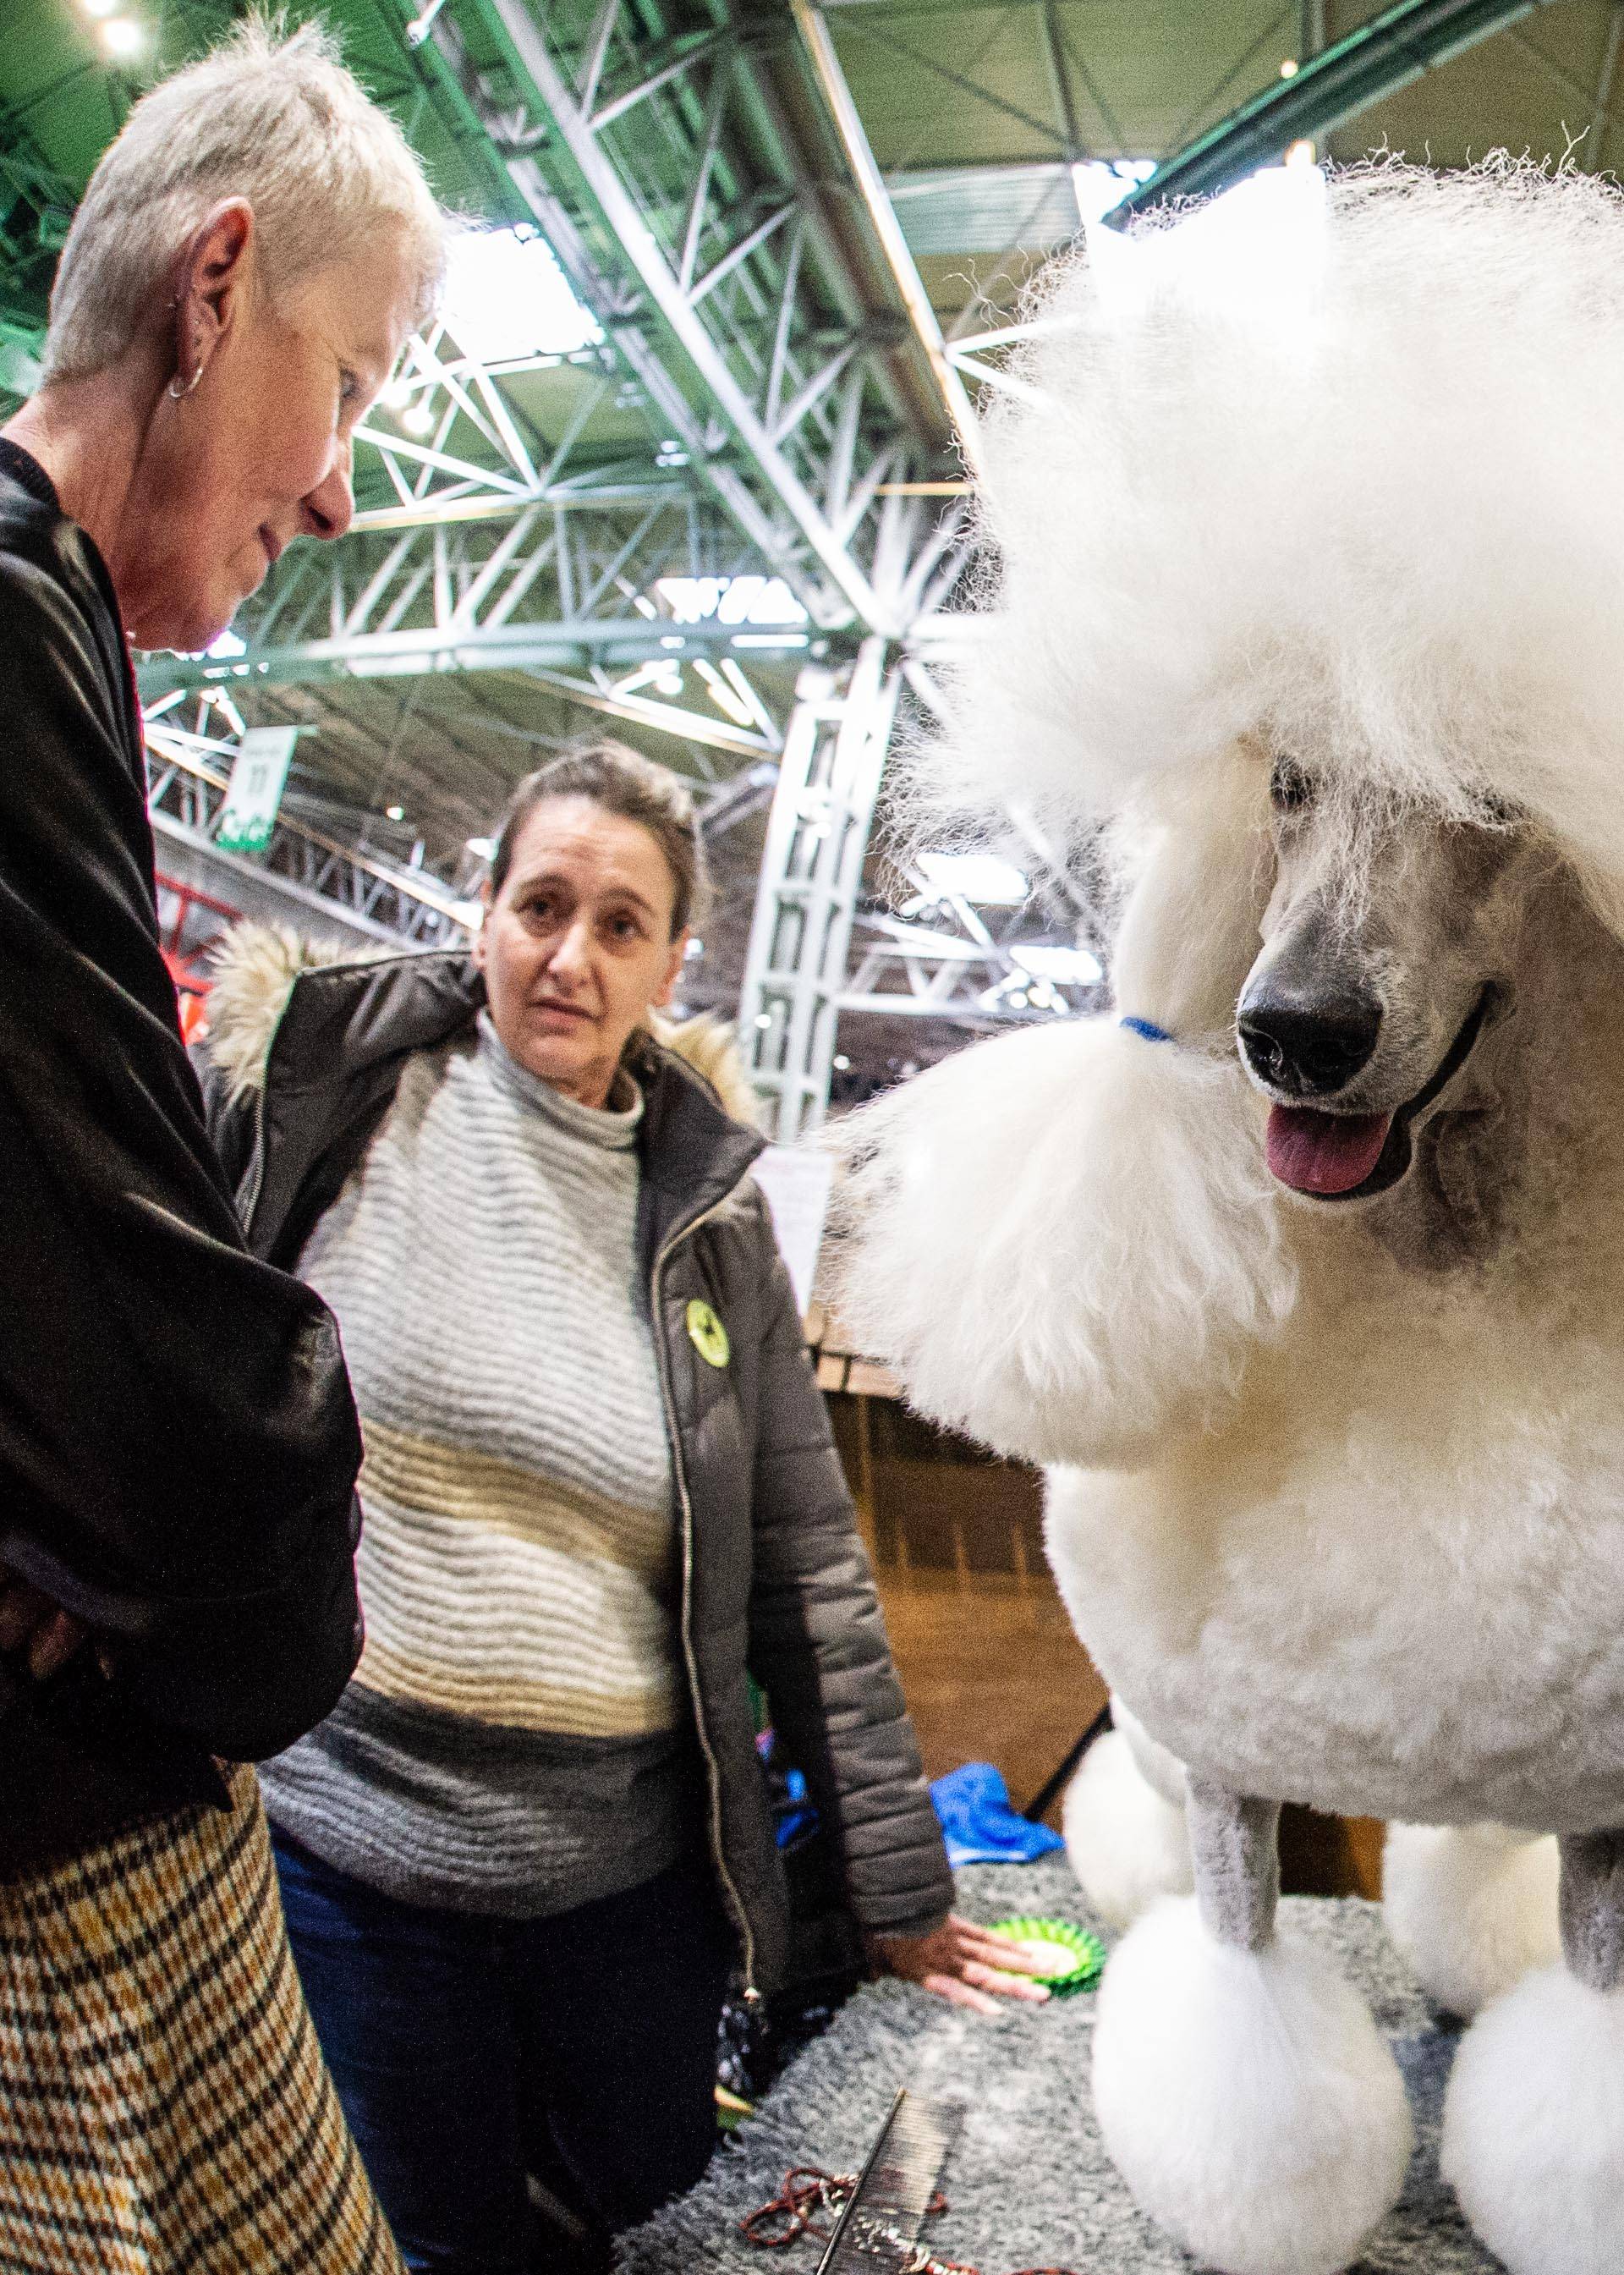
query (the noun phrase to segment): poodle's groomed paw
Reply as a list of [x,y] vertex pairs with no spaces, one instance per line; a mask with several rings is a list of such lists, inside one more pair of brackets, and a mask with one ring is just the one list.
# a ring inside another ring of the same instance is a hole
[[1093,2037],[1096,2110],[1107,2147],[1143,2207],[1204,2263],[1229,2275],[1332,2275],[1355,2260],[1366,2236],[1398,2199],[1411,2150],[1411,2124],[1401,2077],[1366,2007],[1343,1980],[1303,1946],[1277,1942],[1258,1954],[1214,1942],[1190,1901],[1159,1904],[1129,1932],[1107,1962]]
[[1445,2010],[1469,2019],[1530,1972],[1554,1964],[1560,1957],[1558,1911],[1559,1856],[1554,1837],[1530,1837],[1493,1824],[1442,1827],[1394,1824],[1388,1828],[1383,1865],[1383,1916],[1394,1942],[1409,1961],[1429,1996]]
[[1614,2275],[1624,2264],[1624,1991],[1595,1991],[1559,1966],[1526,1977],[1484,2013],[1462,2039],[1446,2095],[1440,2165],[1474,2230],[1514,2275]]

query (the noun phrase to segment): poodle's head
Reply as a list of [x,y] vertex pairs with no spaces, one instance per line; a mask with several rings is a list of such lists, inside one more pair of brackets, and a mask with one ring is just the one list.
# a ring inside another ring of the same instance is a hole
[[1451,1148],[1499,1104],[1487,1039],[1514,1006],[1528,904],[1551,868],[1550,858],[1505,812],[1485,809],[1478,820],[1430,817],[1414,808],[1371,800],[1351,814],[1347,797],[1324,794],[1306,768],[1285,757],[1275,761],[1271,782],[1276,881],[1261,924],[1262,945],[1238,997],[1235,1026],[1243,1068],[1269,1104],[1265,1158],[1280,1184],[1323,1208],[1344,1211],[1411,1186],[1402,1201],[1409,1218],[1447,1219],[1460,1193],[1439,1170]]

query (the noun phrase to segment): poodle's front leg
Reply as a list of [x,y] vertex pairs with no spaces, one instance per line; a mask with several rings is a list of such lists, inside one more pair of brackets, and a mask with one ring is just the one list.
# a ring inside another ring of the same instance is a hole
[[1193,1772],[1187,1772],[1187,1813],[1199,1916],[1208,1933],[1219,1944],[1253,1953],[1264,1952],[1273,1941],[1279,1893],[1278,1834],[1280,1804],[1241,1797]]
[[1514,2275],[1613,2275],[1624,2263],[1624,1829],[1566,1835],[1560,1839],[1560,1916],[1564,1963],[1530,1976],[1486,2009],[1461,2044],[1446,2101],[1441,2162],[1473,2226]]
[[1135,1925],[1112,1955],[1102,1986],[1093,2044],[1096,2108],[1107,2147],[1141,2203],[1205,2264],[1233,2275],[1331,2275],[1356,2257],[1366,2235],[1397,2200],[1410,2152],[1410,2123],[1401,2076],[1363,2001],[1315,1954],[1276,1932],[1278,1803],[1244,1797],[1192,1771],[1188,1779],[1188,1817],[1196,1882],[1195,1898],[1164,1900]]
[[1624,1991],[1624,1829],[1562,1836],[1558,1842],[1560,1857],[1560,1920],[1563,1955],[1568,1969],[1580,1982],[1602,1995]]

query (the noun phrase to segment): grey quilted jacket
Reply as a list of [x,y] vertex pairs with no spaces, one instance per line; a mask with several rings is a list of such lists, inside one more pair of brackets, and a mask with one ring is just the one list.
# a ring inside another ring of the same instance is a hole
[[[727,1115],[712,1087],[675,1052],[649,1042],[634,1068],[645,1092],[638,1236],[674,1454],[682,1547],[681,1636],[691,1705],[708,1779],[711,1848],[723,1894],[738,1930],[746,1987],[769,1992],[787,1971],[789,1911],[754,1734],[747,1672],[765,1693],[787,1757],[802,1769],[833,1840],[851,1916],[868,1931],[921,1934],[940,1923],[951,1905],[952,1880],[884,1630],[871,1571],[762,1198],[748,1170],[763,1140]],[[288,971],[245,1047],[240,988],[217,987],[213,1061],[203,1065],[211,1130],[231,1180],[251,1250],[288,1270],[382,1122],[409,1054],[440,1044],[477,1017],[484,984],[461,953],[419,954]],[[689,1304],[709,1304],[727,1331],[727,1364],[706,1364],[686,1329]]]

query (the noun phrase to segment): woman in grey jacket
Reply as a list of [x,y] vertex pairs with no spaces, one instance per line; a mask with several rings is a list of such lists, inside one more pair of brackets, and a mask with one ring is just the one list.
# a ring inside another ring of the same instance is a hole
[[1012,1950],[950,1915],[952,1883],[791,1292],[750,1166],[762,1142],[652,1030],[680,970],[700,873],[691,810],[676,778],[609,744],[557,760],[520,785],[496,843],[487,921],[472,957],[429,955],[304,971],[256,1022],[242,963],[216,985],[213,1122],[254,1251],[306,1276],[338,1315],[366,1443],[359,1571],[368,1640],[354,1681],[329,1721],[262,1772],[296,1956],[339,2093],[410,2266],[502,2275],[525,2267],[525,2170],[547,2169],[605,2236],[692,2183],[710,2153],[716,2022],[733,1968],[753,2000],[782,1976],[787,1904],[754,1743],[747,1673],[762,1687],[787,1754],[805,1772],[875,1962],[978,2005],[990,1988],[1034,1995]]

